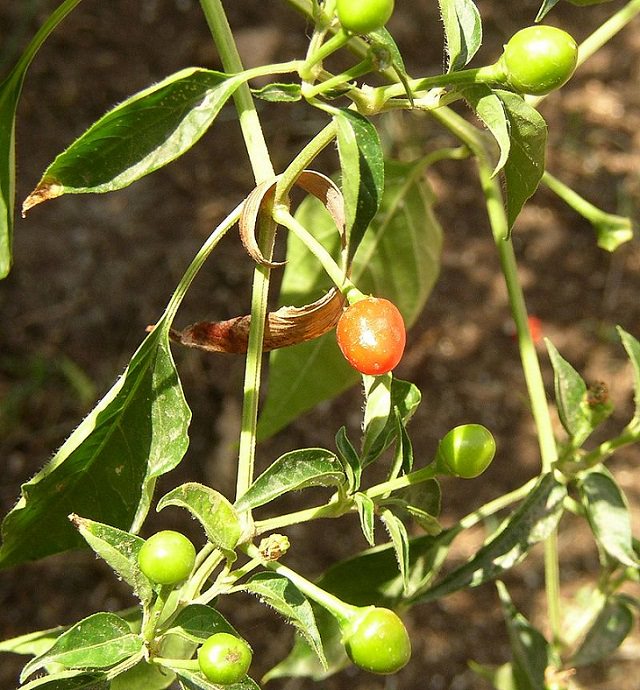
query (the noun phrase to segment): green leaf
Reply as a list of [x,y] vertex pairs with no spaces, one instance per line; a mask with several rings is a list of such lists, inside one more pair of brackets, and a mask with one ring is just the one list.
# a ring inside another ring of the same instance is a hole
[[168,506],[177,506],[187,509],[202,525],[210,542],[223,550],[232,551],[235,547],[241,534],[241,526],[235,507],[221,494],[212,488],[192,482],[179,486],[165,495],[159,502],[157,506],[157,511],[161,511]]
[[363,376],[365,403],[363,425],[362,454],[363,464],[367,464],[370,449],[377,441],[380,435],[385,429],[392,411],[391,389],[393,376],[389,373],[382,376]]
[[245,72],[232,76],[201,68],[187,68],[140,92],[121,103],[97,121],[49,166],[35,189],[24,202],[23,212],[44,201],[70,193],[103,193],[123,188],[144,176],[166,165],[188,151],[208,129],[227,100],[246,79]]
[[7,567],[83,545],[84,541],[67,518],[71,513],[133,532],[137,531],[147,513],[157,478],[175,467],[181,460],[188,445],[187,429],[190,417],[170,351],[166,323],[163,319],[147,337],[133,357],[125,373],[72,434],[46,466],[22,487],[22,496],[15,508],[5,517],[2,526],[3,543],[0,552],[0,567]]
[[504,584],[500,581],[496,583],[509,635],[512,657],[512,668],[516,687],[520,690],[545,690],[545,672],[551,656],[549,646],[543,635],[520,613],[515,608]]
[[416,521],[427,534],[436,535],[443,531],[437,517],[440,513],[441,505],[441,493],[439,483],[436,478],[392,492],[392,498],[385,500],[385,505],[389,505],[393,511],[401,517],[409,517]]
[[633,548],[633,541],[630,515],[628,505],[624,495],[613,477],[605,468],[601,467],[597,470],[589,472],[579,479],[578,484],[581,501],[585,509],[589,523],[598,545],[604,552],[624,565],[636,568],[640,565],[638,558]]
[[352,110],[340,109],[331,109],[337,125],[337,135],[338,149],[342,174],[342,191],[344,196],[348,253],[350,257],[354,255],[366,231],[381,206],[384,189],[384,158],[377,131],[367,118]]
[[49,16],[25,50],[18,62],[0,86],[0,279],[7,276],[11,268],[12,258],[15,194],[15,121],[18,104],[27,70],[42,44],[63,19],[79,4],[80,0],[65,0]]
[[363,467],[368,465],[381,455],[398,437],[399,429],[398,421],[402,428],[409,422],[421,401],[421,394],[419,390],[414,384],[400,380],[392,377],[391,384],[391,393],[390,406],[397,414],[388,416],[384,428],[376,435],[374,442],[368,443],[367,454],[362,456]]
[[181,687],[185,690],[260,690],[259,686],[252,679],[247,676],[237,683],[228,684],[223,686],[209,682],[203,675],[198,673],[184,669],[173,669],[178,677]]
[[341,427],[336,435],[336,447],[346,475],[348,482],[349,493],[356,492],[360,487],[362,471],[362,463],[360,457],[349,439],[347,435],[345,426]]
[[439,0],[440,10],[444,25],[446,46],[448,62],[448,71],[452,72],[464,67],[476,53],[482,42],[482,27],[480,14],[473,0]]
[[388,532],[395,553],[401,579],[404,595],[408,594],[409,590],[409,537],[406,528],[400,519],[390,509],[386,508],[380,511],[380,517]]
[[20,686],[20,690],[110,690],[110,686],[105,674],[97,672],[85,672],[73,670],[71,671],[65,671],[38,678],[26,684]]
[[135,593],[143,603],[148,604],[153,597],[154,592],[153,585],[141,571],[138,565],[137,557],[144,540],[136,536],[108,525],[77,516],[72,516],[72,521],[89,546],[106,562],[111,566],[118,576],[132,587]]
[[300,84],[290,83],[272,83],[258,89],[252,89],[252,92],[255,97],[268,102],[296,102],[301,100],[301,88]]
[[142,660],[131,668],[115,677],[110,683],[109,690],[165,690],[171,686],[176,678],[175,673],[157,664]]
[[261,601],[274,609],[296,628],[313,651],[323,666],[327,665],[322,643],[311,604],[292,582],[285,577],[275,573],[264,572],[256,574],[246,583],[242,585],[241,589],[258,596]]
[[105,669],[142,651],[143,641],[140,636],[132,633],[128,623],[114,613],[97,613],[77,623],[59,636],[51,648],[41,655],[31,660],[24,668],[21,675],[21,682],[36,671],[52,663],[59,664],[68,669]]
[[396,444],[393,461],[391,468],[388,475],[388,480],[392,480],[398,477],[401,473],[405,474],[411,471],[414,459],[412,443],[405,427],[397,406],[394,411],[396,422]]
[[583,406],[587,392],[587,387],[583,379],[578,373],[559,353],[550,340],[545,340],[554,372],[554,379],[555,395],[559,417],[564,428],[571,437],[576,447],[581,446],[593,429],[590,419]]
[[511,141],[509,156],[504,167],[506,190],[506,207],[509,230],[511,229],[524,204],[535,192],[544,174],[547,136],[547,126],[542,116],[520,96],[509,91],[498,90],[494,91],[501,99],[508,119]]
[[390,66],[396,74],[401,82],[404,86],[408,97],[411,102],[413,101],[406,68],[400,51],[390,32],[383,27],[368,34],[368,39],[375,62],[376,69],[381,71],[386,69]]
[[558,4],[559,0],[543,0],[542,4],[539,10],[535,20],[536,22],[540,22],[553,7]]
[[216,609],[203,604],[190,604],[180,611],[171,624],[170,628],[166,631],[166,635],[176,635],[189,642],[202,643],[212,635],[218,632],[225,632],[238,635],[236,631]]
[[366,540],[371,546],[375,546],[375,505],[372,499],[362,492],[358,492],[353,496],[358,512],[362,532]]
[[569,661],[570,665],[576,667],[588,665],[603,660],[617,649],[632,630],[634,619],[633,613],[625,601],[620,597],[612,596],[602,607],[579,647]]
[[618,327],[618,332],[632,365],[634,378],[634,400],[635,406],[634,417],[628,426],[640,426],[640,343],[637,339],[620,327]]
[[[433,213],[434,198],[423,175],[423,164],[387,163],[385,174],[385,194],[380,211],[370,226],[354,258],[351,277],[363,292],[390,299],[399,307],[408,328],[416,321],[437,278],[442,244],[442,230]],[[333,332],[313,341],[273,351],[270,356],[268,392],[259,422],[259,437],[266,438],[321,401],[333,398],[359,381],[360,375],[349,366],[339,350]],[[285,268],[280,298],[282,304],[302,304],[323,294],[332,285],[315,258],[291,232],[288,239],[287,264]],[[312,228],[315,236],[337,259],[339,255],[339,239],[334,224],[322,205],[309,198],[301,204],[295,217],[307,228]]]
[[492,174],[497,174],[507,162],[511,148],[510,127],[502,100],[487,86],[479,84],[463,88],[462,93],[476,115],[487,128],[497,142],[499,149],[499,158]]
[[324,609],[316,605],[313,605],[326,659],[327,665],[323,666],[310,646],[301,636],[296,636],[290,654],[265,674],[262,679],[263,684],[280,677],[309,677],[316,681],[320,681],[329,677],[350,664],[342,642],[342,634],[336,619]]
[[51,647],[55,640],[70,626],[57,626],[57,627],[26,634],[0,642],[0,653],[7,652],[23,655],[28,655],[39,656]]
[[563,511],[563,502],[567,492],[566,487],[555,479],[552,472],[541,476],[536,486],[521,505],[485,543],[468,562],[453,570],[434,586],[414,594],[410,600],[414,603],[431,601],[466,587],[474,587],[497,577],[523,560],[533,545],[545,539],[555,528]]
[[341,463],[335,454],[328,450],[317,448],[309,448],[289,452],[279,458],[262,474],[257,478],[244,495],[239,498],[235,505],[237,511],[242,512],[265,504],[291,491],[295,491],[312,486],[328,486],[339,485],[347,480]]

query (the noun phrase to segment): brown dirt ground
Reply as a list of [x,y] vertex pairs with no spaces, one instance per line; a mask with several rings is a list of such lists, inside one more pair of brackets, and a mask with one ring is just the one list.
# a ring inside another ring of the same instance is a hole
[[[114,195],[63,198],[17,222],[14,272],[0,287],[0,449],[3,471],[0,494],[2,514],[11,509],[22,483],[37,470],[114,380],[140,341],[145,326],[157,316],[186,265],[211,229],[251,188],[251,175],[232,111],[227,109],[199,146],[176,163]],[[483,482],[444,482],[443,521],[448,524],[483,502],[513,488],[537,472],[538,454],[515,345],[510,336],[506,295],[471,163],[443,164],[431,173],[445,234],[441,277],[418,324],[410,334],[407,354],[397,373],[421,386],[424,401],[411,428],[417,458],[430,456],[438,439],[453,425],[470,420],[487,424],[497,435],[500,454]],[[37,55],[26,81],[17,124],[18,200],[23,200],[52,158],[110,106],[171,72],[190,65],[219,66],[195,0],[118,0],[102,3],[88,1],[79,6]],[[618,409],[606,430],[624,426],[631,410],[630,368],[613,334],[616,323],[640,336],[640,246],[634,240],[612,256],[597,248],[590,226],[545,190],[539,190],[518,222],[514,241],[530,311],[541,319],[544,332],[588,380],[606,380]],[[548,98],[540,108],[550,124],[549,169],[606,210],[634,214],[640,198],[640,90],[640,24],[637,20],[586,65],[563,91]],[[408,618],[415,644],[414,661],[397,676],[383,680],[350,670],[319,684],[318,688],[456,690],[486,687],[467,669],[467,659],[500,664],[510,655],[493,586],[486,586],[413,610]],[[94,557],[82,553],[53,558],[0,574],[0,639],[69,622],[96,610],[117,610],[130,604],[129,594]],[[231,490],[242,361],[176,350],[178,366],[194,417],[187,464],[159,487],[171,487],[184,477]],[[306,26],[283,2],[246,0],[227,5],[246,62],[279,60],[303,54]],[[237,243],[227,239],[197,281],[180,316],[183,323],[246,313],[251,266]],[[391,26],[412,73],[435,72],[442,64],[441,32],[435,2],[399,0]],[[260,447],[261,464],[292,448],[330,443],[341,423],[357,424],[361,399],[356,390],[294,423],[288,431]],[[356,530],[348,535],[341,523],[290,530],[295,545],[289,560],[312,575],[364,545]],[[323,118],[309,108],[262,107],[261,114],[276,167],[280,169],[320,126]],[[286,652],[292,636],[269,611],[245,602],[226,611],[256,649],[256,676]],[[568,595],[595,577],[598,557],[581,522],[566,519],[560,537],[564,591]],[[637,629],[611,662],[577,675],[578,687],[591,690],[638,690],[640,639]],[[534,18],[538,2],[503,3],[479,1],[486,38],[478,63],[496,58],[503,39]],[[6,66],[56,2],[0,4],[0,70]],[[507,578],[518,606],[542,626],[541,555],[537,552]],[[426,118],[388,122],[402,156],[412,156],[450,140]],[[618,2],[580,11],[563,2],[550,17],[582,40]],[[640,524],[639,450],[623,451],[610,463]],[[0,688],[15,688],[20,658],[6,657],[0,665]],[[456,559],[472,552],[481,535],[473,533],[457,547]],[[194,531],[192,523],[163,515],[153,523]],[[274,681],[281,690],[312,688],[311,681]],[[551,393],[551,373],[543,353],[544,373]]]

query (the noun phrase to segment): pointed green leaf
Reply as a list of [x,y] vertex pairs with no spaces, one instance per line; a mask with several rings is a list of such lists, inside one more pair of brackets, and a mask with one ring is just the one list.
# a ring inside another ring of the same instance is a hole
[[59,636],[51,648],[41,655],[31,660],[24,668],[21,675],[21,682],[34,672],[52,663],[59,664],[68,669],[102,669],[110,667],[140,652],[143,648],[143,639],[132,632],[127,622],[115,614],[109,613],[97,613],[77,623]]
[[72,516],[72,521],[89,546],[106,562],[110,565],[120,578],[129,584],[143,603],[148,604],[153,597],[154,592],[152,584],[140,570],[137,559],[138,553],[144,542],[141,538],[108,525],[77,516]]
[[261,475],[254,482],[243,496],[238,499],[235,504],[236,510],[240,512],[263,505],[288,492],[295,491],[312,486],[333,486],[345,482],[346,478],[342,465],[336,455],[330,451],[318,448],[310,448],[289,452],[279,458]]
[[634,616],[630,608],[622,598],[613,595],[601,609],[579,647],[570,659],[570,665],[576,667],[588,665],[605,659],[619,647],[633,628]]
[[502,169],[508,159],[511,147],[510,127],[502,100],[486,85],[478,84],[463,88],[462,93],[476,115],[487,128],[494,138],[499,148],[499,158],[494,169],[494,176]]
[[542,4],[539,10],[535,20],[536,22],[540,22],[553,7],[558,4],[559,0],[543,0]]
[[380,511],[380,517],[388,532],[395,553],[403,588],[403,593],[408,595],[409,587],[409,537],[406,528],[402,522],[390,509],[387,508]]
[[20,686],[20,690],[110,690],[110,685],[105,674],[98,672],[86,672],[73,670],[71,671],[65,671],[38,678],[24,685]]
[[614,478],[603,466],[598,470],[589,472],[579,479],[578,485],[580,492],[581,501],[585,509],[591,529],[600,548],[610,556],[627,566],[638,567],[640,562],[633,548],[633,541],[630,515],[628,505],[624,495]]
[[296,635],[291,653],[263,676],[262,682],[266,683],[279,677],[309,677],[316,681],[323,680],[349,665],[349,661],[342,641],[342,633],[336,620],[327,610],[312,604],[326,659],[326,666],[321,664],[316,654],[303,637]]
[[360,457],[348,437],[345,427],[341,427],[336,435],[336,447],[348,481],[349,493],[357,491],[360,487],[362,471],[362,465]]
[[432,535],[437,535],[443,530],[437,518],[440,513],[441,503],[441,492],[439,483],[435,478],[393,492],[392,497],[385,501],[385,505],[389,505],[394,512],[401,517],[409,517],[415,520],[426,533]]
[[640,426],[640,343],[637,339],[620,327],[618,327],[618,332],[632,365],[634,378],[634,395],[635,409],[633,419],[628,426]]
[[414,384],[400,380],[396,378],[391,379],[390,405],[396,414],[388,416],[384,427],[376,436],[373,442],[369,443],[366,456],[362,457],[363,467],[372,462],[384,452],[398,437],[399,426],[404,427],[412,417],[421,401],[421,394],[419,390]]
[[264,572],[256,574],[246,583],[242,585],[242,589],[255,595],[264,603],[273,608],[289,622],[293,625],[311,647],[322,665],[326,667],[326,661],[320,636],[311,604],[292,582],[285,577],[272,572]]
[[592,431],[591,423],[583,408],[583,402],[586,397],[587,387],[583,379],[578,373],[559,353],[550,340],[545,340],[554,372],[554,382],[556,402],[559,416],[563,426],[574,441],[575,446],[580,446]]
[[180,682],[181,687],[185,690],[260,690],[259,686],[252,679],[247,676],[237,683],[228,684],[223,686],[208,681],[202,674],[184,669],[174,668],[173,670],[176,674]]
[[355,111],[344,109],[332,109],[337,126],[337,138],[342,176],[342,191],[344,197],[348,251],[350,258],[355,253],[366,231],[381,205],[384,189],[384,160],[380,141],[376,130],[369,120]]
[[187,429],[190,417],[170,351],[166,325],[163,321],[149,334],[133,357],[125,373],[72,434],[46,466],[22,487],[22,496],[15,508],[5,517],[2,526],[3,543],[0,552],[0,567],[6,567],[83,545],[84,541],[68,520],[68,515],[73,513],[135,533],[147,513],[157,478],[175,467],[181,460],[188,445]]
[[170,635],[177,635],[189,642],[202,643],[209,637],[218,632],[225,632],[237,635],[237,632],[217,610],[204,604],[190,604],[179,612],[165,634]]
[[32,40],[13,69],[0,85],[0,279],[6,277],[10,270],[12,258],[15,193],[15,121],[17,108],[27,70],[42,44],[63,19],[79,4],[80,0],[65,0],[53,11]]
[[396,422],[396,444],[393,462],[388,475],[388,480],[392,480],[398,477],[401,473],[406,474],[412,470],[414,460],[412,443],[404,425],[399,409],[394,406],[394,414]]
[[431,601],[466,587],[474,587],[495,578],[523,560],[533,545],[545,539],[555,528],[563,511],[563,502],[567,492],[566,487],[555,479],[552,472],[541,476],[537,484],[528,497],[503,525],[484,544],[468,562],[455,569],[432,587],[418,593],[411,598],[413,602]]
[[513,674],[518,690],[545,690],[545,672],[551,657],[549,646],[543,635],[520,613],[516,609],[503,583],[498,581],[497,585],[504,616],[507,624],[512,654],[512,664]]
[[[414,323],[422,309],[438,275],[442,238],[442,230],[433,213],[433,196],[423,174],[423,164],[387,163],[385,175],[385,194],[380,211],[370,226],[354,258],[351,278],[363,292],[390,299],[399,307],[408,328]],[[259,437],[264,438],[270,436],[291,421],[320,402],[334,397],[359,381],[360,375],[347,364],[337,345],[333,332],[311,342],[277,350],[270,354],[269,383],[266,401],[259,420]],[[280,298],[282,304],[301,304],[321,296],[331,285],[316,259],[291,232],[288,239],[287,259]],[[306,198],[295,216],[338,259],[339,241],[334,224],[321,204]]]
[[507,91],[497,90],[496,92],[504,105],[509,124],[511,141],[510,151],[504,170],[506,189],[506,207],[509,230],[511,229],[524,204],[535,192],[544,173],[546,153],[547,127],[543,117],[519,95]]
[[374,530],[375,505],[372,499],[362,492],[358,492],[353,496],[358,512],[362,532],[366,540],[371,546],[375,546],[375,528]]
[[187,68],[125,100],[97,121],[47,168],[36,188],[24,202],[24,211],[44,201],[69,193],[102,193],[120,189],[176,159],[192,147],[211,125],[221,108],[246,77],[243,73],[232,76],[201,68]]
[[363,376],[365,403],[363,425],[362,453],[363,463],[367,464],[370,449],[377,441],[380,435],[385,429],[392,411],[391,389],[393,376],[389,373],[382,376]]
[[408,76],[403,58],[397,45],[391,34],[386,28],[383,27],[368,34],[368,39],[375,62],[377,70],[384,70],[391,67],[398,77],[400,81],[405,87],[408,98],[412,103],[412,96],[408,80]]
[[446,46],[448,61],[448,71],[452,72],[464,67],[476,53],[482,42],[482,27],[480,14],[473,0],[439,0],[440,10],[444,25]]
[[192,482],[179,486],[165,495],[159,502],[157,506],[157,512],[169,506],[177,506],[187,509],[202,525],[210,542],[219,548],[230,551],[235,548],[241,533],[241,525],[236,511],[232,504],[221,494],[212,488]]

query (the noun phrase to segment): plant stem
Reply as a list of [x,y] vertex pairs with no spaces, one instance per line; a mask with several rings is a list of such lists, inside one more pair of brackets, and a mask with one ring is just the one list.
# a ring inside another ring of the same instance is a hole
[[331,255],[319,241],[298,221],[286,209],[280,208],[274,210],[274,220],[296,234],[296,235],[314,255],[318,260],[336,286],[343,294],[350,301],[361,294],[349,278],[347,278],[344,271],[336,262]]
[[[262,358],[262,352],[270,277],[269,266],[258,265],[254,271],[251,306],[251,321],[245,370],[244,391],[236,489],[236,496],[244,494],[252,482],[255,462],[256,433]],[[246,82],[236,90],[234,97],[243,135],[256,182],[262,182],[275,176],[264,136],[249,87]],[[243,67],[234,39],[220,0],[201,0],[201,5],[220,55],[225,70],[229,72],[242,72]],[[259,222],[259,245],[264,256],[269,260],[272,255],[275,238],[275,224],[264,217]]]
[[314,79],[314,67],[322,63],[324,59],[341,48],[348,42],[351,37],[348,33],[340,29],[314,52],[308,56],[303,67],[300,71],[301,77],[306,81],[310,81]]
[[253,558],[261,559],[263,566],[285,577],[297,587],[301,592],[335,616],[341,625],[347,623],[361,608],[347,603],[319,587],[288,567],[276,561],[263,560],[259,550],[255,545],[249,545],[246,549],[246,553]]
[[[504,71],[499,62],[478,68],[474,68],[409,80],[408,87],[412,93],[416,93],[437,87],[493,83],[505,83]],[[386,100],[395,96],[402,96],[406,94],[406,87],[402,84],[395,84],[387,87],[378,87],[377,91],[383,94],[382,100]]]
[[298,154],[290,163],[279,178],[274,193],[274,206],[278,207],[281,205],[288,207],[287,197],[299,176],[320,153],[325,148],[336,138],[336,125],[333,119],[329,124],[324,127]]

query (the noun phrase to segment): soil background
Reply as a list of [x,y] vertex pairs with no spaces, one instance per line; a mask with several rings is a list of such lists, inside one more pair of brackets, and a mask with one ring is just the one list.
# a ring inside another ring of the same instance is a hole
[[[5,515],[18,497],[20,488],[42,465],[119,375],[212,227],[252,189],[252,177],[233,110],[229,106],[197,147],[173,164],[115,194],[63,197],[16,220],[14,270],[0,286],[0,508]],[[518,486],[538,472],[538,452],[508,310],[506,295],[472,162],[441,164],[429,173],[444,234],[441,275],[421,318],[409,335],[407,353],[396,374],[419,385],[424,399],[410,428],[417,460],[430,458],[440,437],[455,424],[478,421],[493,429],[500,447],[496,461],[481,480],[443,482],[443,522],[448,525],[488,500]],[[186,66],[221,67],[196,0],[85,1],[67,18],[39,52],[27,76],[16,124],[19,205],[52,159],[116,102]],[[529,309],[540,319],[543,332],[588,381],[606,381],[617,410],[600,437],[624,426],[633,412],[631,370],[615,332],[616,323],[640,337],[640,247],[636,239],[611,255],[597,248],[591,225],[541,188],[518,220],[514,240]],[[548,169],[605,210],[637,216],[640,193],[640,20],[636,20],[582,67],[570,84],[545,100],[540,109],[550,126]],[[415,609],[407,616],[414,643],[414,661],[395,677],[377,678],[349,669],[315,686],[310,680],[274,680],[273,689],[462,690],[488,687],[468,670],[467,660],[498,664],[509,659],[508,643],[494,587],[487,585]],[[127,589],[90,553],[70,553],[0,573],[0,639],[71,622],[99,610],[117,610],[132,604]],[[241,398],[242,359],[175,349],[175,357],[193,417],[190,448],[181,468],[161,481],[160,492],[186,479],[207,482],[230,495]],[[303,56],[309,29],[304,20],[280,0],[226,2],[246,65]],[[251,265],[235,236],[224,240],[197,280],[178,318],[183,325],[201,319],[223,319],[248,312]],[[442,32],[435,1],[399,0],[390,26],[412,74],[435,73],[443,68]],[[362,403],[357,389],[297,420],[289,429],[259,447],[260,468],[292,448],[330,444],[341,424],[357,427]],[[289,530],[294,546],[286,561],[312,577],[337,560],[365,547],[357,528],[329,522]],[[280,170],[324,123],[323,115],[308,106],[259,105],[275,167]],[[273,613],[247,600],[223,610],[254,646],[256,678],[286,653],[293,634]],[[0,70],[5,71],[57,2],[0,2]],[[560,534],[564,594],[570,595],[594,580],[599,559],[582,521],[566,518]],[[535,18],[538,3],[478,1],[486,38],[474,65],[494,61],[507,37]],[[576,687],[592,690],[638,690],[640,686],[640,635],[637,628],[610,662],[575,675]],[[381,126],[386,141],[395,141],[393,154],[407,159],[451,142],[447,134],[427,118],[398,117]],[[544,629],[541,552],[537,550],[505,579],[519,608]],[[622,2],[581,9],[562,1],[546,20],[567,29],[580,41]],[[609,463],[632,506],[636,535],[640,526],[640,450],[627,448]],[[175,510],[151,516],[147,530],[176,526],[198,539],[197,526]],[[8,655],[0,663],[0,689],[14,689],[22,659]],[[475,550],[483,535],[475,532],[460,540],[451,558],[455,563]],[[545,379],[552,397],[552,375],[541,343]],[[322,160],[328,174],[336,168],[334,153]]]

